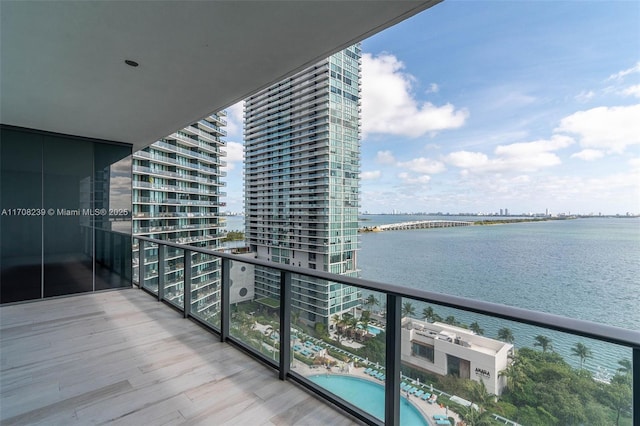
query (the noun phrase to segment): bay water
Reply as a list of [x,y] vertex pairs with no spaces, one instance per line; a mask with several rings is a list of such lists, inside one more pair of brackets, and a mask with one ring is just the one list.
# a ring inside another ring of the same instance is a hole
[[[360,234],[360,250],[357,256],[362,278],[392,284],[416,288],[534,310],[636,330],[640,330],[640,218],[594,218],[573,219],[417,230],[388,231]],[[443,318],[452,315],[460,322],[467,324],[477,321],[487,337],[496,337],[498,329],[506,326],[512,330],[517,347],[532,346],[536,335],[544,335],[552,340],[553,348],[574,366],[579,366],[579,358],[571,354],[571,347],[580,341],[590,348],[593,355],[585,361],[584,366],[597,374],[612,375],[618,367],[617,361],[623,358],[631,359],[631,350],[552,331],[432,305],[435,311]],[[360,227],[419,220],[481,220],[481,217],[392,215],[366,215],[361,217]],[[242,217],[227,217],[227,230],[243,230]],[[418,318],[425,305],[413,302]]]

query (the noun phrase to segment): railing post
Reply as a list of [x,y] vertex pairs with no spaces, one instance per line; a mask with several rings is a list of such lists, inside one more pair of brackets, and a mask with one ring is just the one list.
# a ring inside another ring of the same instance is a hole
[[138,286],[141,290],[143,288],[144,278],[144,261],[145,257],[144,256],[145,242],[142,240],[138,240],[139,249],[138,258],[139,269],[138,280]]
[[385,393],[385,424],[394,426],[400,424],[400,396],[401,352],[401,297],[391,294],[387,294],[386,349],[386,353],[385,364],[386,368]]
[[632,379],[632,392],[633,396],[632,415],[632,421],[631,423],[635,425],[640,424],[640,347],[632,347],[632,370],[633,374]]
[[158,289],[157,293],[158,301],[162,301],[164,296],[165,272],[165,260],[166,246],[158,243]]
[[291,355],[291,305],[291,272],[280,271],[280,334],[279,380],[286,380],[290,369]]
[[231,309],[230,302],[230,276],[231,260],[224,258],[222,262],[221,301],[221,310],[220,339],[222,342],[226,341],[230,334],[230,313]]
[[192,259],[190,250],[184,249],[184,287],[183,291],[184,311],[184,318],[188,318],[190,313],[191,303],[191,288],[192,266]]

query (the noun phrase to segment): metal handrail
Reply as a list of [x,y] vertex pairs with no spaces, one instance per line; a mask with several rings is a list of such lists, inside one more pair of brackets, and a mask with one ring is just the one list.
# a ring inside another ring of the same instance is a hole
[[620,345],[640,350],[640,331],[627,329],[580,319],[575,319],[557,315],[468,298],[389,284],[358,278],[339,275],[323,271],[309,269],[257,259],[252,259],[245,257],[187,245],[173,243],[141,236],[135,236],[139,239],[168,246],[216,256],[223,259],[227,259],[259,266],[263,266],[325,280],[358,287],[400,297],[406,297],[425,302],[527,324],[577,335]]

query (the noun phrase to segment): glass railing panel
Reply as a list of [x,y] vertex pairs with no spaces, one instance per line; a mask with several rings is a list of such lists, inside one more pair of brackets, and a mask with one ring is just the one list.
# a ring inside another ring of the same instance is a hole
[[132,281],[136,286],[140,286],[139,275],[139,255],[138,257],[139,249],[139,240],[133,236],[132,243]]
[[273,364],[277,364],[279,359],[280,307],[280,271],[274,268],[253,265],[235,260],[230,262],[230,286],[229,290],[230,316],[230,336],[253,350],[260,356]]
[[[632,401],[631,370],[632,350],[628,348],[571,334],[422,302],[403,297],[402,308],[401,346],[402,374],[401,393],[423,417],[435,420],[440,418],[451,423],[484,424],[479,422],[497,420],[503,424],[631,424],[631,407]],[[401,405],[401,418],[409,407]]]
[[185,275],[184,266],[184,250],[170,247],[167,247],[167,252],[165,256],[164,271],[163,299],[182,310],[184,307],[184,279]]
[[291,339],[292,373],[300,376],[365,413],[380,420],[384,419],[386,373],[385,369],[386,347],[384,308],[385,296],[381,293],[365,291],[356,287],[310,277],[303,274],[292,274],[292,310],[291,314],[292,330]]
[[142,282],[142,287],[154,294],[157,294],[158,290],[159,273],[158,262],[158,252],[159,248],[157,244],[148,242],[145,242],[144,247],[144,276]]
[[190,289],[191,293],[191,304],[190,315],[208,324],[216,331],[220,331],[221,293],[221,267],[222,261],[217,257],[212,255],[201,253],[191,253],[191,285]]

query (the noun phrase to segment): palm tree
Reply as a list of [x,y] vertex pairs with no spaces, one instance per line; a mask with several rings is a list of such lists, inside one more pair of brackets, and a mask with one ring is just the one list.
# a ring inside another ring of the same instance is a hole
[[363,311],[360,318],[360,323],[363,327],[364,330],[368,332],[368,325],[370,324],[371,320],[371,315],[370,311]]
[[445,317],[445,323],[449,324],[450,325],[456,325],[457,322],[454,316],[452,315]]
[[470,328],[475,334],[479,335],[483,335],[484,333],[484,329],[482,329],[478,323],[474,321],[474,322],[470,324]]
[[504,327],[498,330],[497,338],[505,342],[513,344],[515,340],[514,336],[511,330],[512,329],[506,328],[508,327]]
[[423,318],[429,322],[433,322],[436,314],[431,306],[426,307],[428,308],[424,308],[422,312]]
[[331,322],[336,330],[337,332],[337,326],[340,321],[341,318],[340,317],[338,314],[334,314],[331,318]]
[[379,305],[379,302],[377,298],[372,294],[370,294],[365,301],[365,305],[370,307],[370,309],[377,305]]
[[618,361],[618,363],[621,367],[617,370],[620,374],[625,375],[630,375],[632,371],[632,364],[630,360],[626,358]]
[[535,337],[535,341],[533,345],[534,346],[540,346],[544,354],[548,350],[552,350],[553,346],[551,342],[551,339],[543,335],[538,335]]
[[[490,411],[487,410],[487,406],[491,405],[495,401],[496,395],[488,393],[483,380],[479,382],[471,382],[471,400],[472,404],[464,410],[461,414],[467,425],[472,426],[477,426],[492,425],[493,418]],[[474,408],[474,404],[477,405],[478,409]]]
[[592,353],[591,351],[587,346],[580,342],[579,342],[572,348],[571,349],[572,353],[580,358],[580,366],[581,370],[583,368],[583,364],[586,358],[592,357]]
[[402,317],[409,317],[414,316],[416,315],[415,311],[415,307],[413,306],[411,302],[405,302],[402,307]]
[[479,406],[481,411],[488,405],[495,401],[496,395],[489,393],[482,379],[478,382],[475,381],[471,382],[471,390],[472,400]]
[[524,387],[525,383],[528,379],[528,375],[527,372],[529,368],[526,358],[520,357],[517,352],[511,352],[508,356],[511,361],[506,369],[499,372],[499,376],[503,376],[507,378],[507,382],[506,386],[513,391],[518,392],[524,392]]

